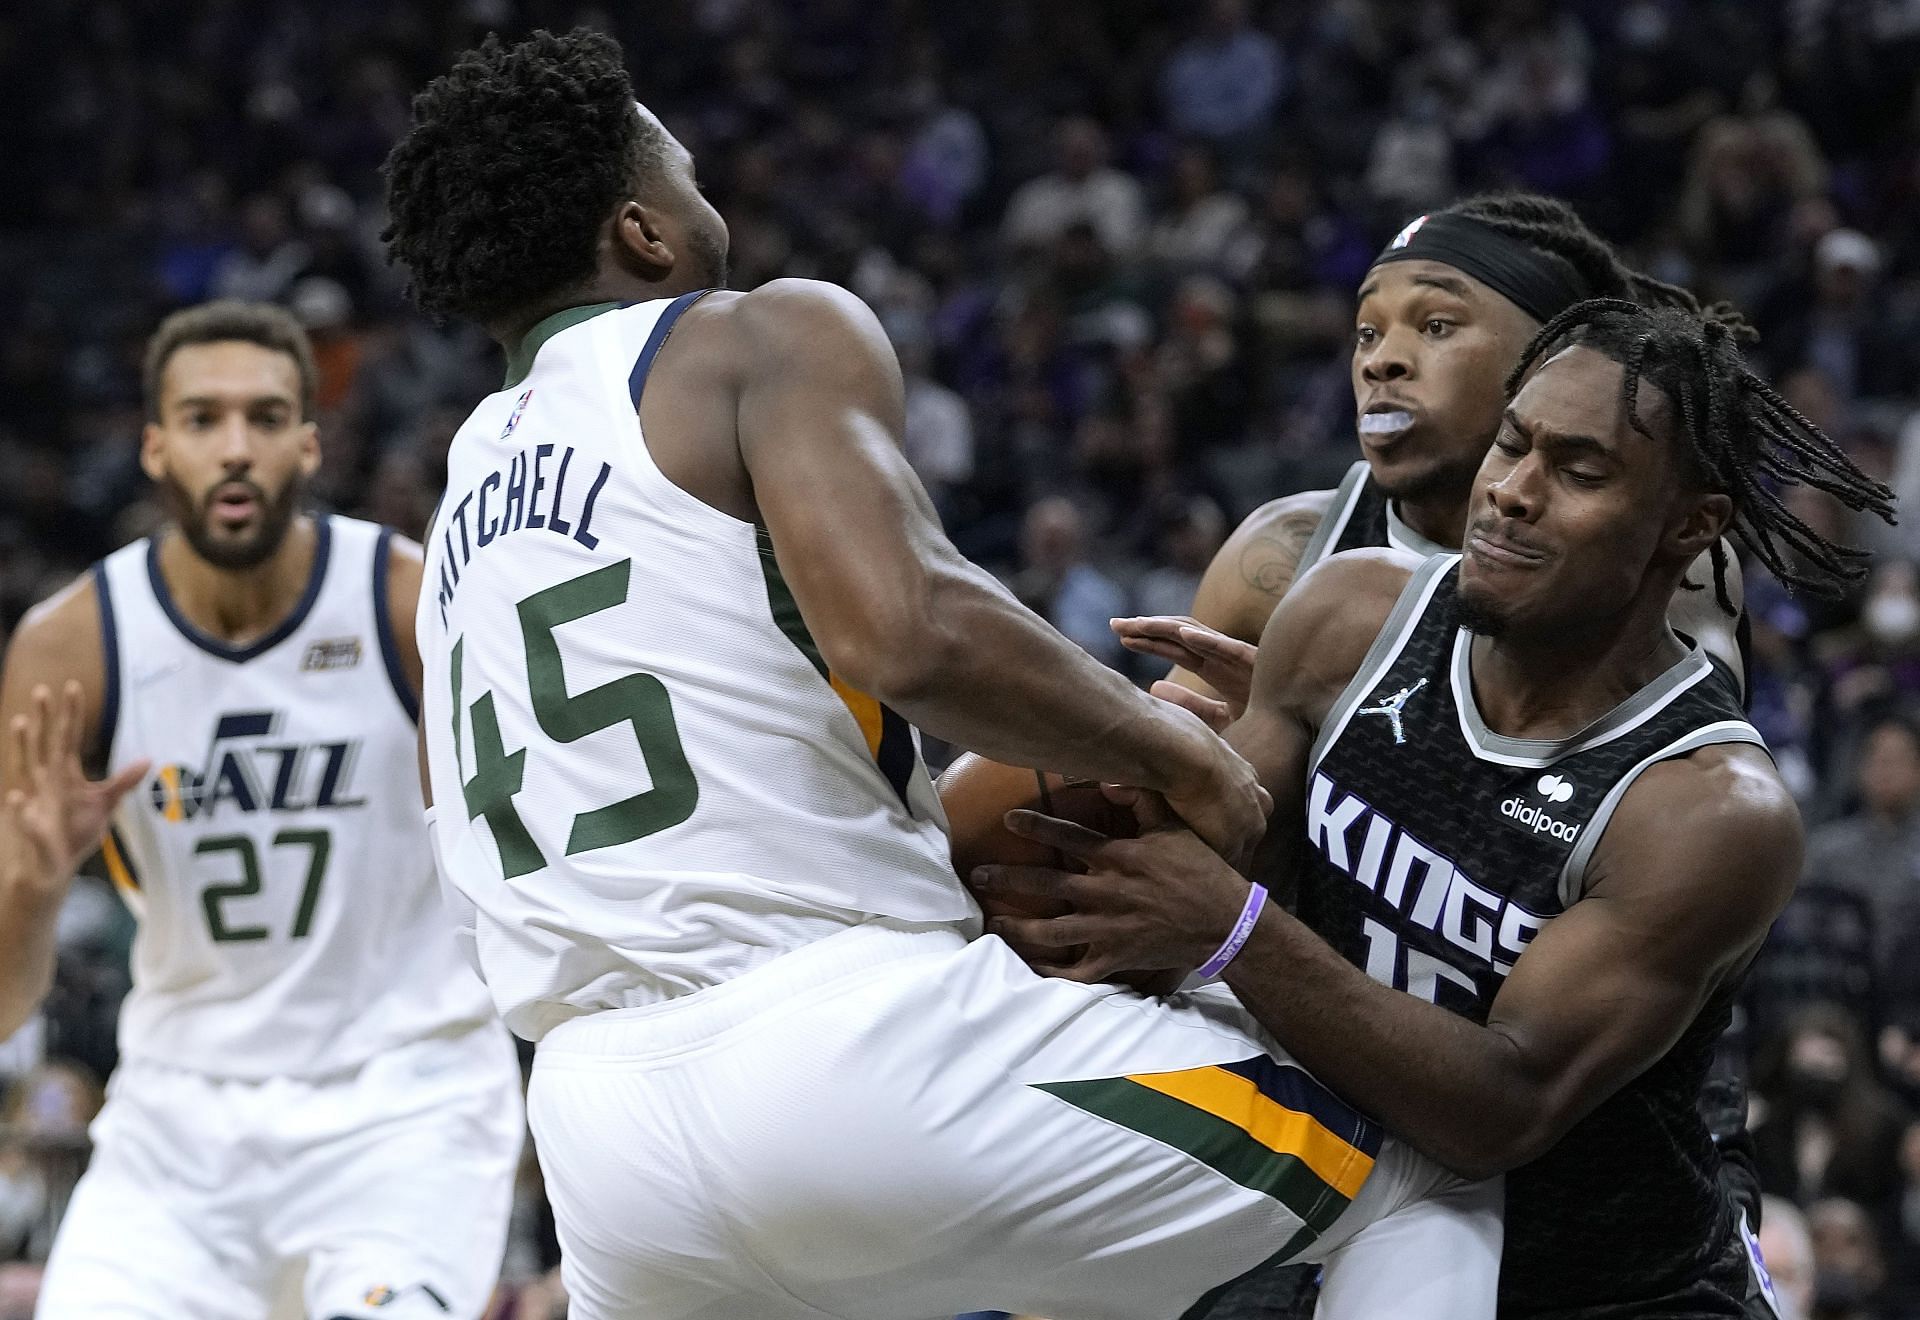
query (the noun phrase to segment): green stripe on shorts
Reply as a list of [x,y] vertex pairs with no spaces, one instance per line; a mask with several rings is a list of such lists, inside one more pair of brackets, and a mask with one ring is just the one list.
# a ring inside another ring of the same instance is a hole
[[1036,1084],[1038,1088],[1090,1113],[1181,1150],[1238,1184],[1277,1200],[1302,1221],[1313,1237],[1325,1232],[1348,1206],[1348,1199],[1326,1183],[1296,1156],[1273,1151],[1230,1122],[1186,1103],[1123,1078]]

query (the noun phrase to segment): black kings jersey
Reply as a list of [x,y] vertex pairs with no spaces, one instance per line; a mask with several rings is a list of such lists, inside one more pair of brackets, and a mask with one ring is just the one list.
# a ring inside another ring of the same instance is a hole
[[[1304,547],[1295,577],[1330,555],[1354,549],[1392,547],[1421,556],[1454,553],[1454,548],[1436,545],[1401,520],[1390,498],[1372,477],[1365,460],[1353,463],[1334,492],[1328,509]],[[1746,1058],[1741,1040],[1723,1041],[1699,1098],[1701,1112],[1728,1162],[1729,1193],[1757,1221],[1759,1189],[1746,1122],[1748,1088]],[[1735,672],[1732,661],[1708,655],[1723,679],[1739,695],[1750,691],[1750,623],[1743,609],[1735,626],[1739,671]]]
[[1442,546],[1421,535],[1401,520],[1385,492],[1371,477],[1367,463],[1354,462],[1335,491],[1330,507],[1303,548],[1294,580],[1331,554],[1359,548],[1390,547],[1405,550],[1424,558],[1436,554],[1454,553],[1453,548]]
[[[1519,740],[1495,734],[1480,717],[1472,692],[1469,635],[1457,624],[1457,555],[1425,560],[1316,738],[1309,765],[1306,828],[1310,848],[1300,871],[1300,918],[1376,979],[1481,1022],[1507,975],[1542,928],[1582,896],[1587,863],[1628,787],[1651,765],[1716,743],[1762,743],[1698,648],[1581,733],[1560,741]],[[1660,1315],[1739,1315],[1748,1284],[1733,1213],[1718,1183],[1719,1159],[1695,1105],[1716,1039],[1727,1022],[1731,986],[1709,1005],[1665,1057],[1579,1123],[1546,1157],[1508,1175],[1508,1241],[1502,1275],[1502,1315],[1583,1316],[1649,1301],[1672,1307]]]

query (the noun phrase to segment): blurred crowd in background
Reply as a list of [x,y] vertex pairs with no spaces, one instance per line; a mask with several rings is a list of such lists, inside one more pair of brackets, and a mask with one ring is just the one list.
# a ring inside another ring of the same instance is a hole
[[[639,94],[689,147],[731,231],[734,288],[796,274],[847,284],[878,311],[907,373],[907,450],[955,540],[1089,651],[1147,681],[1106,627],[1113,614],[1181,612],[1224,533],[1262,500],[1333,483],[1356,455],[1348,365],[1355,289],[1374,253],[1408,219],[1471,191],[1515,186],[1564,196],[1643,270],[1737,304],[1764,335],[1754,354],[1791,401],[1909,499],[1920,472],[1920,0],[668,0],[583,6],[572,0],[42,0],[0,16],[0,118],[13,125],[0,222],[0,624],[160,518],[136,461],[142,343],[167,310],[218,295],[285,302],[316,340],[324,463],[314,502],[419,533],[437,497],[450,435],[501,374],[498,352],[472,329],[433,326],[409,309],[381,251],[381,158],[407,122],[409,96],[485,32],[600,25],[623,39]],[[1820,527],[1877,553],[1866,587],[1839,603],[1793,599],[1750,566],[1755,718],[1803,804],[1812,831],[1806,879],[1754,970],[1745,1007],[1773,1267],[1805,1317],[1876,1320],[1920,1314],[1920,697],[1920,520],[1889,531],[1810,502]],[[131,922],[107,889],[81,883],[65,915],[60,979],[44,1018],[0,1053],[0,1313],[23,1316],[107,1072]],[[499,1314],[544,1320],[555,1250],[531,1162]]]

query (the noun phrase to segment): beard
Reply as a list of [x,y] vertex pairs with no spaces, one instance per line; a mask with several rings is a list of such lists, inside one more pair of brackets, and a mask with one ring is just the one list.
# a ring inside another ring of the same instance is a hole
[[1427,469],[1383,481],[1377,474],[1373,479],[1385,496],[1395,501],[1430,499],[1457,494],[1464,500],[1471,491],[1481,465],[1481,457],[1469,460],[1442,461]]
[[[295,474],[277,494],[270,495],[265,489],[248,479],[222,480],[196,500],[183,484],[170,474],[160,479],[165,504],[195,553],[216,568],[233,571],[252,569],[272,557],[280,548],[301,505],[306,487],[305,477]],[[212,492],[217,488],[244,484],[254,497],[259,511],[253,529],[236,538],[216,536],[212,526]]]
[[698,268],[701,286],[718,291],[727,288],[730,274],[728,246],[707,229],[695,227],[688,232],[688,252]]
[[1473,634],[1495,639],[1506,630],[1509,618],[1494,602],[1477,599],[1464,589],[1464,584],[1456,593],[1456,618],[1459,625]]

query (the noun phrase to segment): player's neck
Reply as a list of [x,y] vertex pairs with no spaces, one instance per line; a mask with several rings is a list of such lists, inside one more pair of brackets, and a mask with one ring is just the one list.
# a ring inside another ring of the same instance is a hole
[[1475,700],[1486,726],[1505,737],[1558,740],[1573,735],[1599,719],[1683,659],[1687,651],[1668,625],[1664,605],[1647,597],[1616,616],[1530,632],[1518,629],[1472,639],[1471,668]]
[[709,286],[698,281],[694,271],[675,271],[659,281],[645,280],[623,272],[602,272],[589,283],[567,294],[543,301],[531,308],[486,325],[486,330],[511,358],[520,353],[527,335],[546,320],[569,310],[605,304],[626,304],[677,297]]
[[1439,546],[1458,547],[1463,544],[1470,493],[1469,487],[1459,492],[1400,498],[1392,500],[1393,511],[1410,530]]
[[221,568],[202,558],[176,529],[165,534],[159,546],[159,568],[174,605],[192,626],[212,638],[229,645],[243,645],[272,631],[296,608],[311,579],[318,540],[314,519],[304,515],[294,520],[276,551],[260,564],[244,569]]

